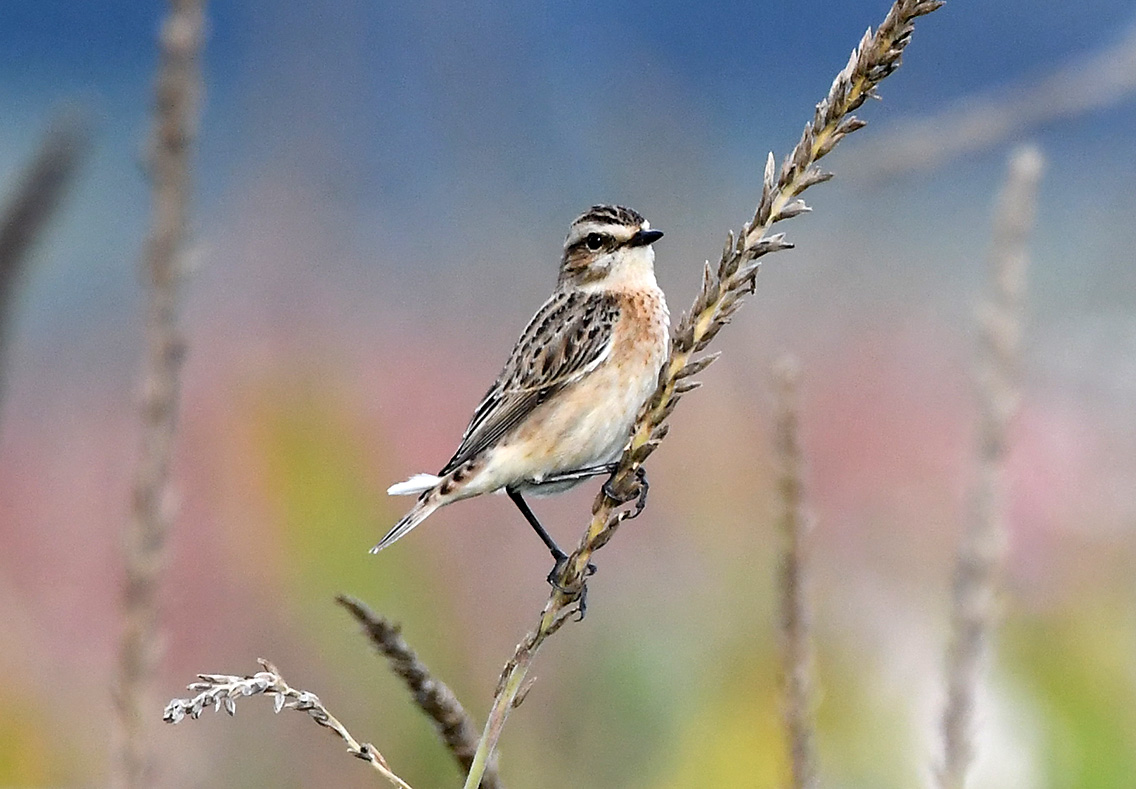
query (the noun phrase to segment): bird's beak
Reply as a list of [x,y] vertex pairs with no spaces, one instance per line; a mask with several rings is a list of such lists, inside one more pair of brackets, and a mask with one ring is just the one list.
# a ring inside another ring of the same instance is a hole
[[627,245],[632,247],[649,245],[661,238],[664,235],[662,231],[651,229],[640,230],[636,233],[628,240]]

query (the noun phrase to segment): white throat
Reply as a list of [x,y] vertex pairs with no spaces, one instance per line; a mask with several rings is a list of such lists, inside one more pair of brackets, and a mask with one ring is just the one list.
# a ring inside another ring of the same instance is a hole
[[657,288],[653,265],[655,257],[654,251],[650,245],[634,247],[624,247],[615,252],[611,268],[607,275],[601,279],[581,284],[580,289],[586,291],[631,290],[650,289]]

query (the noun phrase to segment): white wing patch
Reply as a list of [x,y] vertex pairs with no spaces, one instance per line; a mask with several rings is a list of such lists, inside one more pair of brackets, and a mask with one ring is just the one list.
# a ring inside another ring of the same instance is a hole
[[430,489],[440,482],[442,478],[436,475],[424,473],[420,473],[413,476],[407,480],[390,486],[387,490],[388,495],[411,495],[420,493]]

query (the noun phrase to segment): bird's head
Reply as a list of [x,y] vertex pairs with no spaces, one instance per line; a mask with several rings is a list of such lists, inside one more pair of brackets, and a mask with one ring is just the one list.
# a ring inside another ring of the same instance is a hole
[[660,231],[651,229],[650,223],[635,211],[621,206],[597,205],[590,208],[573,222],[565,241],[560,273],[560,285],[586,288],[640,287],[654,284],[654,253],[651,245],[664,234]]

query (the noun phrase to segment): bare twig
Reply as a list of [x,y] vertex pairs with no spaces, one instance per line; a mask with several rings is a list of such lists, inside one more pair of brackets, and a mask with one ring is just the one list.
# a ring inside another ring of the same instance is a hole
[[[389,660],[392,670],[404,680],[418,706],[434,722],[443,741],[465,772],[469,772],[478,743],[477,728],[450,688],[434,677],[402,637],[399,626],[374,613],[364,603],[345,595],[339,595],[335,600],[353,615],[376,649]],[[499,789],[503,786],[498,775],[494,759],[488,766],[481,781],[481,789]]]
[[678,323],[671,343],[670,358],[660,373],[657,390],[641,412],[612,479],[593,504],[591,521],[575,552],[567,559],[536,626],[517,647],[512,658],[506,665],[464,789],[477,788],[510,711],[518,702],[527,672],[540,646],[582,607],[588,564],[593,552],[608,542],[622,521],[638,512],[621,506],[636,494],[641,466],[667,434],[667,419],[683,394],[698,386],[691,378],[714,360],[715,355],[693,358],[706,347],[740,307],[745,294],[752,292],[763,255],[791,247],[781,234],[767,235],[774,224],[810,210],[798,197],[805,189],[832,177],[815,166],[844,137],[865,125],[852,113],[874,94],[876,86],[900,65],[901,54],[911,38],[914,20],[941,7],[941,0],[896,0],[877,32],[868,30],[835,80],[827,96],[817,105],[813,121],[805,126],[800,140],[778,171],[771,153],[766,165],[761,198],[753,217],[737,236],[730,232],[717,267],[705,264],[702,287],[690,311]]
[[145,733],[147,687],[156,661],[157,591],[164,560],[166,537],[174,511],[169,482],[169,469],[174,441],[179,397],[179,373],[185,348],[177,327],[178,295],[190,189],[189,155],[197,124],[200,77],[199,53],[203,34],[203,0],[172,0],[160,34],[160,67],[157,84],[151,162],[153,203],[150,233],[142,266],[148,289],[142,409],[142,447],[133,487],[132,518],[126,535],[125,562],[124,622],[116,696],[123,739],[115,780],[126,788],[152,785]]
[[800,447],[796,390],[799,372],[795,360],[786,357],[774,368],[774,386],[777,397],[775,444],[780,470],[778,485],[780,504],[781,557],[779,570],[780,624],[783,694],[783,716],[790,747],[793,789],[814,789],[819,785],[814,751],[813,690],[812,654],[809,612],[805,597],[806,536],[810,525],[804,507],[802,468],[803,461]]
[[974,755],[975,699],[997,614],[999,574],[1005,549],[1004,502],[1004,473],[1007,451],[1007,428],[1018,406],[1017,372],[1021,329],[1022,295],[1027,262],[1026,241],[1033,221],[1035,198],[1042,167],[1041,153],[1032,146],[1014,151],[994,222],[991,261],[993,283],[990,301],[980,310],[980,338],[978,393],[980,410],[978,468],[979,476],[971,515],[959,546],[952,600],[952,640],[947,659],[947,699],[942,721],[944,756],[938,779],[941,789],[963,789]]
[[171,700],[165,709],[163,720],[174,725],[188,716],[196,720],[205,709],[211,706],[219,713],[222,709],[231,716],[236,713],[236,699],[261,694],[273,696],[276,713],[284,709],[293,709],[307,713],[317,724],[332,731],[344,741],[350,754],[368,763],[393,785],[402,789],[411,789],[407,783],[393,773],[382,754],[370,744],[358,742],[343,725],[324,706],[315,694],[293,688],[286,683],[275,666],[265,659],[259,659],[262,671],[250,676],[241,677],[229,675],[199,674],[199,680],[186,687],[197,695],[191,698]]
[[29,251],[44,230],[66,192],[81,161],[87,144],[87,133],[77,116],[71,115],[55,120],[43,138],[36,156],[23,173],[0,215],[0,406],[5,389],[4,374],[10,315]]

